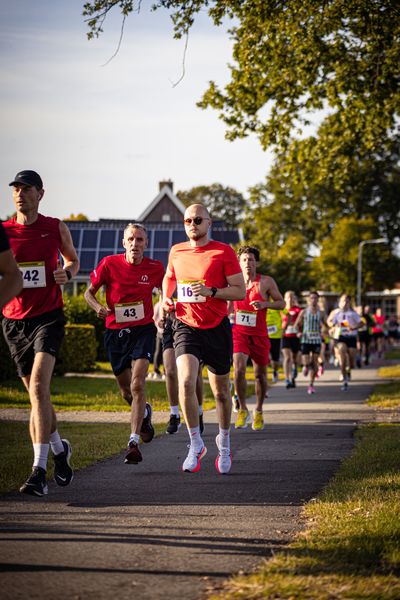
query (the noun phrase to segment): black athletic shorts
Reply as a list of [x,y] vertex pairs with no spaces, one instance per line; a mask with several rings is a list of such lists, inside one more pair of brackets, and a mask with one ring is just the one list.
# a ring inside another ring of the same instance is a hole
[[369,344],[371,340],[371,336],[369,332],[368,331],[364,331],[362,332],[358,332],[358,341],[361,343]]
[[184,323],[180,319],[175,319],[172,326],[174,337],[174,347],[176,359],[181,355],[190,354],[196,356],[200,362],[203,361],[210,371],[217,375],[224,375],[229,373],[232,364],[233,354],[233,343],[231,326],[228,317],[224,317],[219,325],[213,328],[203,329],[193,327]]
[[298,337],[297,336],[293,337],[284,336],[282,342],[282,349],[289,349],[291,350],[293,354],[297,354],[300,350],[300,341]]
[[165,321],[165,326],[164,328],[162,340],[163,352],[169,349],[173,349],[173,337],[172,324],[173,322],[170,316],[171,315],[168,315]]
[[124,372],[127,368],[131,368],[131,361],[141,358],[144,358],[150,361],[153,355],[157,329],[153,322],[142,326],[138,325],[133,327],[121,329],[106,329],[104,336],[104,343],[105,349],[113,370],[114,375],[118,376]]
[[301,346],[301,351],[302,355],[308,355],[311,353],[316,354],[320,354],[321,346],[321,344],[302,343]]
[[346,344],[348,348],[356,348],[356,336],[339,336],[338,343],[342,343]]
[[282,338],[269,338],[270,342],[270,357],[272,361],[277,362],[279,361],[280,357],[282,341]]
[[56,364],[60,364],[59,353],[64,334],[65,317],[62,308],[58,308],[37,316],[25,319],[12,319],[4,318],[2,324],[4,337],[9,347],[11,355],[16,364],[18,376],[25,377],[31,374],[35,355],[41,351],[56,357]]
[[382,332],[375,332],[374,331],[373,336],[375,340],[380,338],[384,337],[384,333]]

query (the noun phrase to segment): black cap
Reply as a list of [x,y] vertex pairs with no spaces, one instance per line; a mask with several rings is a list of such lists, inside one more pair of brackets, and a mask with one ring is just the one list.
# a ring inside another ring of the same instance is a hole
[[25,170],[18,173],[13,181],[8,186],[13,186],[19,183],[25,184],[31,186],[35,186],[40,189],[44,188],[43,187],[43,183],[41,178],[37,172],[30,170]]

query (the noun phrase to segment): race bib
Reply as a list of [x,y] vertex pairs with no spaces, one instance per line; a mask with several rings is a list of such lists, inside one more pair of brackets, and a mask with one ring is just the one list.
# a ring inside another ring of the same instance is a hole
[[143,301],[133,303],[125,304],[116,304],[114,308],[115,308],[115,318],[117,323],[129,322],[142,320],[144,317],[144,310]]
[[276,325],[272,325],[267,328],[269,336],[270,335],[278,332],[277,326]]
[[237,310],[236,313],[236,324],[239,325],[245,326],[254,327],[256,326],[257,314],[256,312],[243,311]]
[[294,325],[290,325],[292,326],[288,326],[286,330],[286,334],[297,334],[299,331],[298,326]]
[[206,302],[206,297],[199,295],[194,295],[190,287],[190,283],[200,283],[205,284],[204,280],[178,280],[177,283],[178,298],[178,302],[187,303],[195,303]]
[[22,275],[23,281],[23,288],[36,288],[46,287],[46,279],[45,264],[44,260],[39,262],[19,263],[18,266]]
[[311,331],[313,332],[307,332],[306,337],[307,335],[307,339],[312,340],[319,340],[321,339],[321,335],[320,332],[316,331]]

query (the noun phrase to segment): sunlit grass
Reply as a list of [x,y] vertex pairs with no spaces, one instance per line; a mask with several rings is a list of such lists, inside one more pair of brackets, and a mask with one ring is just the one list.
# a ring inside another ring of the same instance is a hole
[[[91,465],[96,462],[117,454],[125,449],[129,438],[130,430],[127,424],[91,424],[63,423],[58,423],[58,429],[62,438],[68,439],[72,445],[72,456],[71,465],[74,470]],[[0,421],[0,493],[18,489],[29,476],[32,467],[33,451],[29,433],[28,423],[5,421]],[[162,433],[166,430],[167,424],[153,424],[156,435]],[[50,452],[47,475],[52,478],[53,462]]]
[[288,549],[279,554],[250,577],[235,577],[225,588],[222,594],[212,598],[228,600],[238,599],[247,600],[263,599],[274,600],[331,600],[335,599],[394,600],[400,597],[400,427],[396,424],[368,425],[356,434],[362,440],[356,447],[353,456],[345,460],[335,477],[328,485],[316,502],[308,504],[303,511],[308,527]]
[[[106,379],[83,377],[54,377],[51,382],[51,400],[56,411],[86,410],[91,411],[130,411],[130,407],[122,397],[115,379]],[[20,380],[4,382],[0,386],[0,408],[30,408],[29,397],[21,381]],[[169,404],[164,381],[146,382],[146,397],[156,411],[169,410]],[[215,401],[209,385],[205,382],[203,406],[205,411],[215,407]],[[248,387],[248,396],[255,394],[255,386],[251,384]]]
[[376,384],[374,388],[374,392],[371,396],[367,401],[368,405],[376,406],[382,408],[396,408],[400,407],[400,381],[395,381],[393,382]]
[[394,378],[399,377],[400,379],[400,365],[394,365],[386,367],[381,367],[378,372],[379,377],[386,378]]

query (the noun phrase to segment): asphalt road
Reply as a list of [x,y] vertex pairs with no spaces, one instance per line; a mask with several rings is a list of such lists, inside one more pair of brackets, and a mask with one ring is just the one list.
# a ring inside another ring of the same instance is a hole
[[0,498],[0,553],[1,595],[2,599],[118,600],[135,596],[143,600],[171,598],[175,600],[196,600],[204,597],[234,573],[251,571],[274,551],[285,546],[305,526],[301,518],[303,505],[315,497],[332,477],[343,457],[350,455],[355,443],[353,433],[356,426],[374,418],[374,409],[363,405],[377,377],[377,368],[357,370],[347,392],[342,392],[338,381],[339,371],[330,369],[316,383],[317,394],[308,396],[306,379],[299,374],[297,388],[287,391],[281,382],[272,387],[264,415],[266,426],[262,432],[254,432],[250,426],[242,430],[232,429],[231,443],[234,466],[228,475],[220,475],[215,468],[217,424],[215,411],[208,411],[205,416],[206,427],[204,440],[208,450],[198,473],[182,473],[181,466],[187,452],[188,437],[184,425],[176,436],[164,435],[142,446],[143,462],[139,465],[124,465],[124,453],[94,466],[77,471],[70,487],[60,488],[51,480],[48,497],[40,499],[13,492]]

